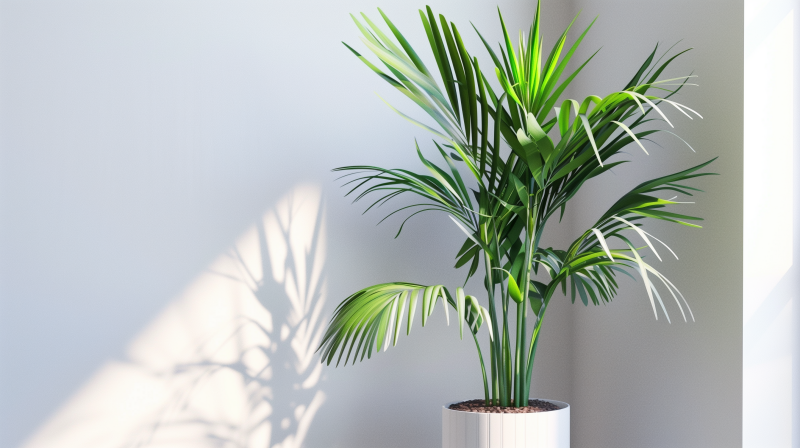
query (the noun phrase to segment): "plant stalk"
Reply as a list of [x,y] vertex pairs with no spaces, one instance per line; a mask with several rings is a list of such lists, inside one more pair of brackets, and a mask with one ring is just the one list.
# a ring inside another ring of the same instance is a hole
[[546,311],[547,301],[541,306],[543,307],[539,314],[538,320],[532,334],[530,348],[528,356],[528,366],[526,374],[526,387],[529,392],[530,389],[530,385],[532,378],[532,371],[539,340],[539,336],[542,325],[545,312]]
[[481,367],[482,375],[485,397],[485,405],[488,406],[490,405],[490,395],[485,366],[480,345],[474,332],[470,331],[473,337],[478,353],[480,363]]
[[[490,255],[484,252],[484,262],[486,274],[486,286],[489,302],[489,312],[494,334],[491,342],[493,349],[490,353],[493,374],[492,375],[493,388],[499,392],[494,396],[501,406],[507,406],[507,400],[502,392],[506,390],[504,369],[499,356],[503,352],[500,346],[500,336],[494,297],[494,285],[492,275],[492,263]],[[485,243],[489,243],[488,232],[485,222],[481,227],[481,237]]]

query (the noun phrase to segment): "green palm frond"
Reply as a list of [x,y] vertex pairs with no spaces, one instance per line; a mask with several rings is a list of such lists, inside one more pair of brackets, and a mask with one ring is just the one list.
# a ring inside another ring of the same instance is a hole
[[[515,50],[505,25],[502,14],[498,11],[504,38],[504,43],[500,48],[503,61],[501,62],[485,39],[481,37],[495,64],[495,71],[498,79],[505,92],[515,102],[515,107],[511,107],[512,119],[515,125],[523,122],[526,115],[531,112],[541,123],[565,89],[595,55],[595,53],[586,60],[563,81],[559,83],[561,77],[570,61],[594,22],[589,25],[562,57],[567,35],[578,16],[572,20],[553,47],[542,66],[542,38],[540,34],[540,4],[537,4],[537,10],[526,41],[521,34],[518,48]],[[552,127],[551,123],[544,128]]]
[[[619,286],[616,280],[616,273],[622,273],[632,278],[631,272],[636,272],[643,281],[656,319],[658,316],[655,302],[657,301],[666,318],[670,321],[669,314],[658,290],[652,280],[653,277],[657,278],[672,295],[685,321],[686,315],[683,308],[685,304],[693,320],[688,303],[678,289],[664,276],[649,264],[643,261],[639,252],[641,248],[634,247],[628,239],[621,235],[614,235],[628,245],[627,249],[609,249],[600,245],[592,245],[571,256],[563,251],[549,255],[547,261],[541,262],[548,265],[548,271],[553,276],[547,285],[540,283],[536,284],[537,295],[542,296],[543,305],[547,306],[544,297],[551,297],[554,290],[560,285],[566,295],[569,286],[569,295],[574,303],[578,297],[585,306],[590,302],[596,305],[605,302],[610,302],[617,293]],[[553,258],[558,259],[554,263]]]
[[399,114],[413,123],[426,129],[447,140],[474,175],[480,179],[479,164],[492,159],[488,152],[488,137],[481,136],[477,126],[488,121],[489,107],[485,92],[479,100],[478,93],[490,90],[477,64],[477,59],[472,58],[466,50],[457,27],[440,15],[438,24],[429,6],[426,13],[420,10],[420,15],[439,69],[445,92],[440,89],[439,84],[401,33],[383,12],[378,10],[395,37],[397,44],[363,13],[362,17],[369,27],[363,25],[357,18],[352,17],[362,34],[361,40],[367,47],[387,68],[388,74],[376,66],[347,44],[344,45],[373,71],[423,109],[436,123],[443,133],[430,127],[392,107]]
[[427,286],[402,282],[395,282],[376,285],[360,290],[343,301],[336,309],[318,350],[322,358],[329,366],[335,356],[337,366],[346,352],[345,365],[353,354],[353,363],[366,357],[371,358],[373,349],[378,352],[396,344],[404,322],[406,326],[406,335],[410,333],[417,308],[420,307],[421,323],[423,328],[440,300],[442,304],[448,324],[449,320],[448,304],[455,309],[458,319],[460,332],[462,337],[464,322],[473,334],[477,334],[482,325],[489,318],[486,309],[480,306],[476,297],[465,295],[462,288],[458,288],[454,298],[443,285]]
[[470,227],[477,227],[476,218],[472,209],[472,200],[461,176],[450,157],[437,145],[441,155],[447,164],[449,173],[424,157],[417,144],[417,153],[423,165],[428,169],[429,175],[418,174],[405,169],[388,169],[372,166],[350,166],[337,168],[332,171],[349,172],[342,177],[353,176],[344,185],[354,184],[345,196],[361,191],[354,198],[355,203],[370,195],[377,196],[367,208],[364,213],[375,207],[379,206],[404,193],[412,193],[425,201],[403,207],[392,212],[380,222],[403,210],[413,210],[412,214],[403,221],[395,237],[399,236],[405,223],[413,216],[424,211],[436,210],[445,212],[455,217],[461,222]]
[[[542,251],[541,259],[553,279],[552,285],[559,284],[566,290],[567,278],[571,283],[571,295],[574,303],[577,294],[585,305],[591,300],[594,304],[610,301],[616,293],[617,287],[614,277],[616,272],[637,271],[642,279],[655,314],[658,319],[654,297],[658,302],[669,321],[669,316],[658,291],[648,275],[649,273],[658,278],[674,298],[686,321],[686,316],[678,296],[684,298],[668,279],[642,260],[639,250],[622,232],[627,230],[635,232],[659,260],[662,260],[651,238],[665,247],[677,258],[672,249],[653,235],[640,228],[642,218],[652,218],[694,227],[700,227],[684,221],[701,219],[688,215],[665,211],[664,208],[679,202],[657,198],[649,194],[660,191],[676,192],[692,196],[691,191],[701,191],[684,184],[688,179],[717,174],[697,172],[710,164],[712,160],[679,172],[645,182],[634,188],[609,208],[596,223],[594,227],[588,230],[575,241],[567,252]],[[625,245],[626,249],[610,249],[608,240],[617,239]]]
[[661,191],[672,192],[692,196],[692,192],[698,192],[703,191],[682,183],[693,178],[718,174],[716,173],[698,173],[698,171],[713,162],[716,158],[685,170],[642,183],[627,193],[614,204],[609,209],[598,221],[595,227],[609,229],[619,226],[618,222],[611,221],[614,217],[639,219],[642,217],[659,219],[699,228],[700,226],[683,221],[686,220],[702,220],[698,217],[670,212],[663,210],[667,206],[680,203],[658,198],[651,194]]

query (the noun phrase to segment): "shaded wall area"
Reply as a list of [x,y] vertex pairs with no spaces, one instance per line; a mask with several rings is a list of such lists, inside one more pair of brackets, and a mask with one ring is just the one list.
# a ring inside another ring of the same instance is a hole
[[[655,319],[642,282],[623,279],[622,293],[608,306],[574,308],[573,342],[574,346],[573,394],[574,410],[573,447],[733,447],[742,445],[742,279],[743,79],[743,2],[712,1],[640,2],[623,0],[591,1],[576,0],[573,6],[588,16],[599,17],[584,53],[603,47],[575,86],[575,96],[604,95],[622,88],[656,45],[663,51],[676,44],[672,52],[693,48],[674,62],[661,78],[666,79],[695,73],[698,87],[686,87],[674,99],[701,113],[704,118],[691,120],[671,107],[663,110],[676,129],[660,121],[654,126],[680,134],[696,152],[670,134],[658,133],[652,142],[644,141],[649,157],[636,147],[628,149],[630,163],[616,168],[613,173],[587,187],[575,205],[572,216],[576,234],[591,225],[618,197],[643,181],[685,169],[719,156],[709,169],[722,175],[699,179],[692,184],[706,191],[689,198],[681,196],[675,200],[696,202],[681,206],[681,211],[705,218],[702,230],[666,223],[646,223],[645,229],[667,244],[681,258],[677,260],[665,249],[661,251],[662,263],[648,253],[650,261],[680,289],[691,307],[696,321],[685,323],[668,293],[662,292],[672,323]],[[637,244],[644,243],[631,234]]]

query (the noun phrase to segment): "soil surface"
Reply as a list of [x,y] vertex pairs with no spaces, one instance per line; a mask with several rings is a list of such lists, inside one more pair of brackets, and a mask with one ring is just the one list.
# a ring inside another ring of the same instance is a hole
[[534,399],[529,400],[529,406],[516,408],[517,407],[485,406],[485,399],[474,399],[453,404],[449,406],[449,409],[458,411],[488,413],[529,413],[544,412],[558,410],[558,406],[550,402]]

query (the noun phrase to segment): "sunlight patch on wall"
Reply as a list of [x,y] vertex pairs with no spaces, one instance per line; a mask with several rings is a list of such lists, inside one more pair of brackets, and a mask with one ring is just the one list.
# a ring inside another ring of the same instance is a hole
[[792,374],[794,278],[796,269],[793,265],[795,200],[793,196],[794,106],[794,0],[745,0],[744,188],[743,371],[743,444],[744,448],[768,446],[777,447],[792,447]]
[[314,185],[297,186],[264,215],[261,221],[246,231],[232,247],[199,276],[128,345],[128,360],[107,363],[47,422],[22,446],[26,448],[147,447],[243,447],[300,448],[326,395],[320,387],[321,366],[313,357],[324,330],[322,311],[325,300],[325,224],[321,190]]
[[792,265],[793,212],[792,169],[793,143],[793,16],[789,13],[746,61],[745,78],[745,124],[744,187],[745,191],[744,218],[745,235],[753,235],[755,240],[745,240],[745,269],[753,280],[745,284],[745,301],[744,320],[748,320],[780,279]]

